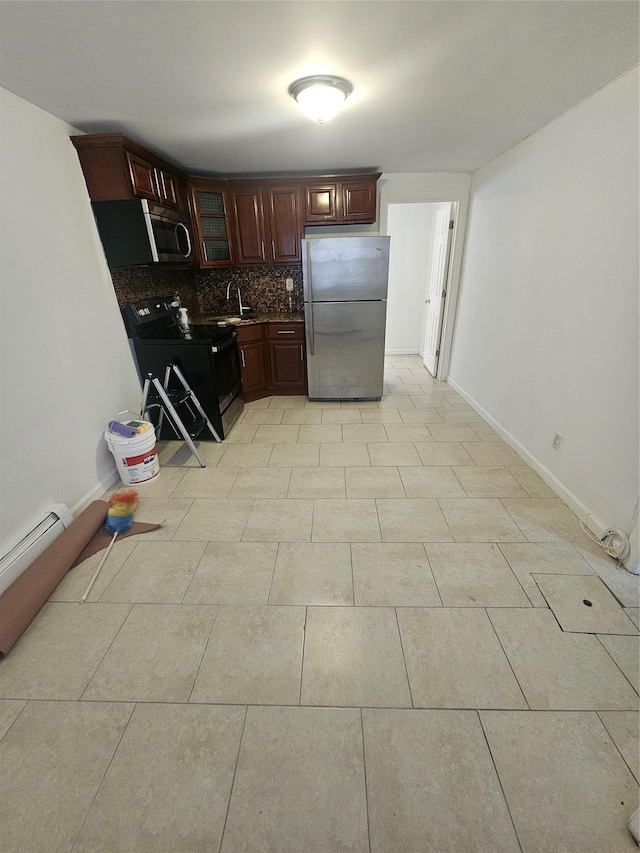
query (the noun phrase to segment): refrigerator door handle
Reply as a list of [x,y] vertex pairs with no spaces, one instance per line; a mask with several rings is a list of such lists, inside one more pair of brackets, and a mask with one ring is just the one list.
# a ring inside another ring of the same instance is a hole
[[309,356],[314,356],[314,340],[313,303],[307,303],[306,307],[307,309],[305,312],[307,347]]
[[312,275],[311,270],[311,247],[310,242],[305,240],[305,256],[303,259],[303,278],[304,300],[310,303],[313,302]]

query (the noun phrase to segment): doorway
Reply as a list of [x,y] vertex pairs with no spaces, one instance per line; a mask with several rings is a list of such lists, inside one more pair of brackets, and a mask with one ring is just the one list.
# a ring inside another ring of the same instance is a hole
[[450,272],[450,260],[453,249],[453,238],[457,207],[456,201],[389,203],[387,213],[387,232],[391,237],[387,315],[386,351],[392,354],[406,354],[419,353],[433,376],[439,378],[440,354],[444,347],[445,325],[443,321],[447,306]]

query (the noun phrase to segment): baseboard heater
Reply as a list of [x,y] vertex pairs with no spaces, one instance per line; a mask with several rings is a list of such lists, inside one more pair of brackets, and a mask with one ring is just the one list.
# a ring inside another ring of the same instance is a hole
[[73,517],[65,504],[55,504],[44,518],[18,543],[0,560],[0,596],[24,572],[69,525]]

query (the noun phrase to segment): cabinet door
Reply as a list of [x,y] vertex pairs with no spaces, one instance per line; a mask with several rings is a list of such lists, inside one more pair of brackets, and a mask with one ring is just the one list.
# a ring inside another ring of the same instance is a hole
[[269,187],[264,190],[265,197],[265,205],[269,213],[269,222],[271,257],[273,263],[284,263],[301,262],[301,241],[304,235],[301,211],[300,192],[297,187]]
[[267,363],[264,342],[260,340],[239,344],[238,346],[240,357],[242,388],[245,401],[264,396],[268,389],[269,384],[268,380]]
[[156,171],[156,177],[159,195],[162,203],[176,208],[180,207],[179,201],[178,182],[177,177],[166,171],[158,168]]
[[271,378],[271,387],[273,391],[284,392],[294,392],[305,393],[305,387],[304,342],[269,340],[269,355]]
[[201,181],[191,184],[193,213],[198,235],[200,262],[202,267],[209,268],[229,267],[234,264],[233,247],[229,233],[227,208],[227,200],[224,190],[214,181]]
[[133,153],[127,152],[127,157],[134,195],[140,197],[147,198],[156,201],[160,201],[156,179],[156,168],[148,162],[139,157]]
[[341,221],[345,223],[374,223],[376,218],[376,183],[369,181],[344,183],[342,187],[342,210]]
[[260,188],[248,187],[244,189],[234,189],[232,194],[235,223],[237,259],[238,264],[264,264],[267,260],[265,244],[266,240],[262,202]]
[[338,222],[338,211],[337,207],[338,201],[337,185],[332,183],[318,185],[310,185],[305,187],[305,205],[304,218],[305,224],[309,224],[329,222]]

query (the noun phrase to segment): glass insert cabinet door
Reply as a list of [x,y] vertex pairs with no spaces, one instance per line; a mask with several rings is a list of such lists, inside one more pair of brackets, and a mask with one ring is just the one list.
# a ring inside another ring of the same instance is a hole
[[232,245],[229,234],[226,199],[223,191],[214,189],[205,189],[194,187],[192,198],[195,210],[196,226],[199,232],[201,252],[201,261],[204,267],[231,266],[234,262]]

